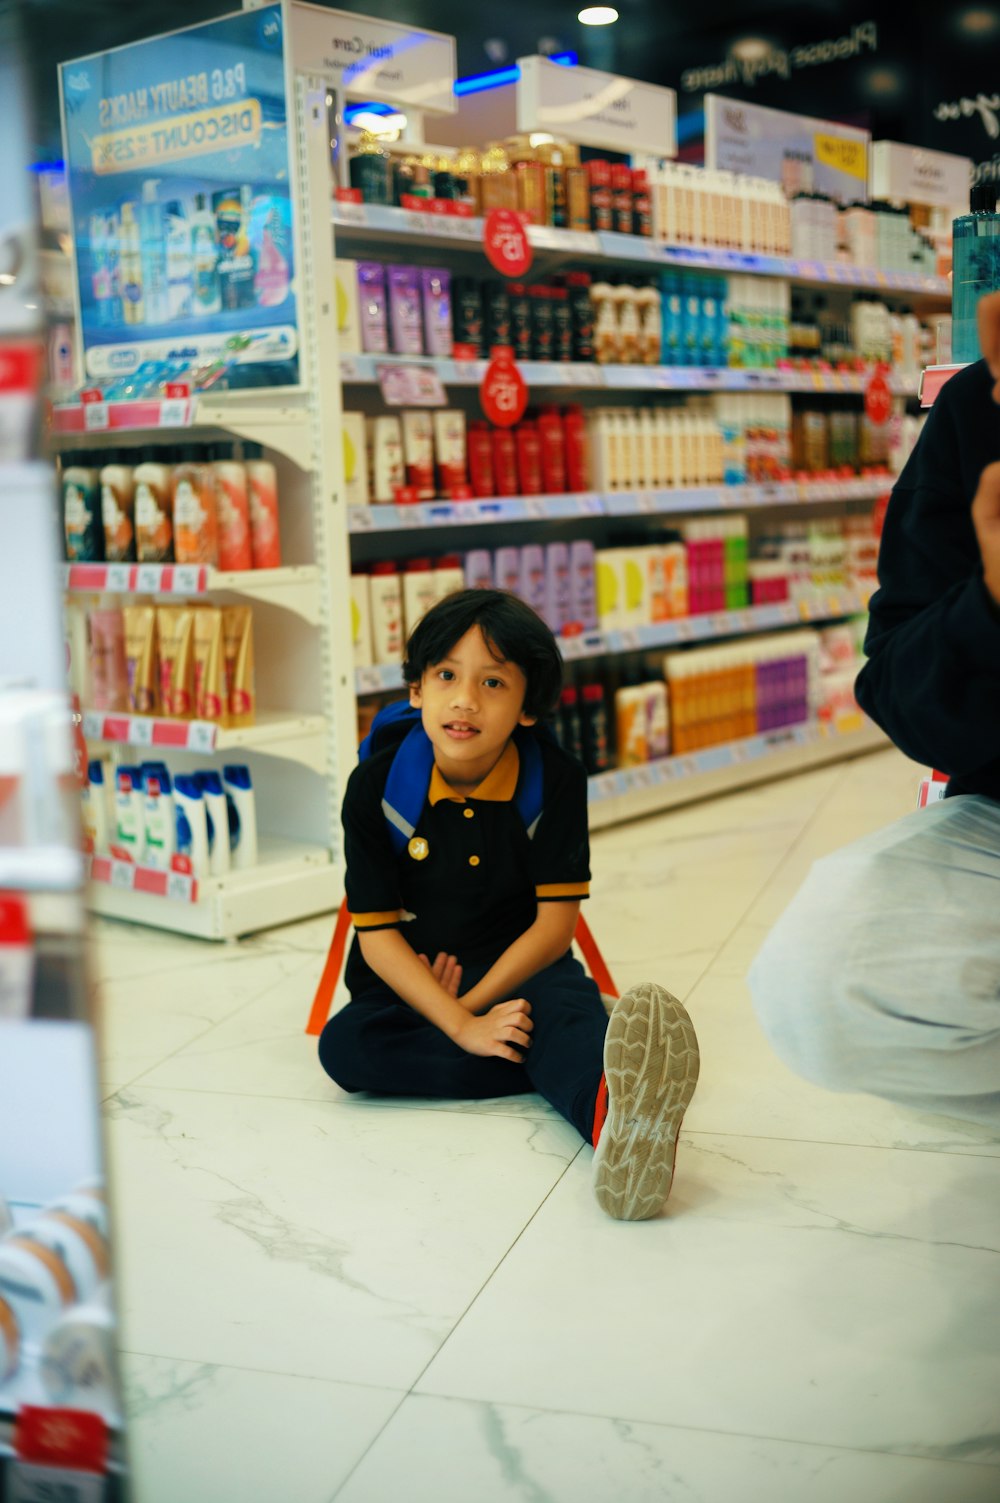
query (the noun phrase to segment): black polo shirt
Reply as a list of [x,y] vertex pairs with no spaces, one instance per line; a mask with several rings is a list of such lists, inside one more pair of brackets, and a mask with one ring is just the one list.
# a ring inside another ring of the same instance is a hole
[[[385,750],[359,764],[350,777],[343,805],[347,900],[357,931],[397,927],[414,950],[433,959],[440,951],[455,955],[463,965],[491,964],[535,921],[538,901],[578,901],[589,894],[589,847],[586,772],[581,764],[554,744],[540,740],[543,768],[543,811],[531,840],[514,801],[521,763],[512,740],[487,778],[466,799],[451,789],[435,766],[414,839],[400,856],[394,853],[381,803],[395,748]],[[353,996],[382,983],[364,961],[356,938],[347,961],[345,979]]]

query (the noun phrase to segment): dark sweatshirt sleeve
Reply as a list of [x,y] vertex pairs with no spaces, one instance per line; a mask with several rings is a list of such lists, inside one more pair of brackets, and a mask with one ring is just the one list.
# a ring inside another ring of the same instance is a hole
[[1000,613],[987,593],[970,510],[980,472],[1000,449],[1000,411],[989,399],[989,383],[977,366],[952,378],[939,397],[910,460],[893,490],[886,517],[878,564],[879,588],[872,599],[865,650],[868,660],[856,683],[860,705],[907,755],[961,780],[1000,761]]

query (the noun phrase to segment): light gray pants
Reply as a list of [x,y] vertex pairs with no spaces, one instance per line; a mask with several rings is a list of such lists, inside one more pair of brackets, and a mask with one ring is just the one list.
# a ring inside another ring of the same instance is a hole
[[832,1090],[865,1092],[914,1108],[972,1120],[1000,1131],[1000,804],[979,796],[959,796],[923,809],[818,861],[753,962],[748,982],[759,1021],[778,1055],[797,1073]]

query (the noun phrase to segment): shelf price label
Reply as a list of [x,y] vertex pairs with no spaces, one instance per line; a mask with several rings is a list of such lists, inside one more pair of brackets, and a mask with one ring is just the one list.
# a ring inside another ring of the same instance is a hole
[[187,746],[188,750],[203,753],[213,752],[216,746],[217,728],[214,723],[201,721],[192,721],[188,729]]
[[130,722],[128,737],[129,744],[148,747],[153,745],[153,721],[143,717],[133,717]]
[[440,375],[433,367],[408,364],[379,364],[376,368],[376,374],[383,399],[388,406],[446,407],[447,397]]
[[84,404],[84,427],[86,432],[106,431],[110,424],[108,403],[102,400],[89,402]]
[[185,398],[164,398],[160,405],[160,422],[162,427],[184,427],[188,425],[189,403]]
[[515,279],[523,277],[531,267],[533,259],[533,251],[528,239],[525,226],[519,215],[511,210],[495,209],[484,219],[483,236],[485,254],[493,267],[503,275]]

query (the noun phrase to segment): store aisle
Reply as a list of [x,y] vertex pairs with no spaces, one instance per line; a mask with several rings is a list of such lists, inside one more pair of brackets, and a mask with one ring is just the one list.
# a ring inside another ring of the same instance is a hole
[[997,1139],[957,1123],[910,1114],[866,1098],[829,1096],[795,1079],[772,1055],[755,1025],[743,977],[759,941],[815,857],[913,808],[918,770],[891,751],[595,836],[591,921],[619,987],[656,978],[686,1000],[702,1041],[703,1075],[681,1139],[674,1193],[662,1219],[628,1226],[605,1220],[589,1194],[590,1149],[536,1097],[482,1103],[372,1102],[345,1097],[323,1077],[303,1028],[331,925],[312,921],[224,949],[105,924],[95,954],[103,1008],[106,1111],[118,1200],[127,1388],[138,1503],[587,1503],[701,1500],[705,1503],[903,1503],[991,1503],[1000,1495]]

